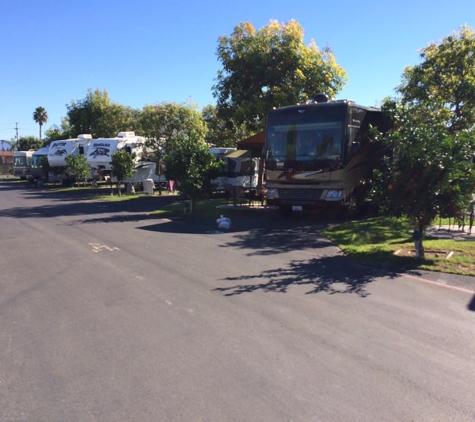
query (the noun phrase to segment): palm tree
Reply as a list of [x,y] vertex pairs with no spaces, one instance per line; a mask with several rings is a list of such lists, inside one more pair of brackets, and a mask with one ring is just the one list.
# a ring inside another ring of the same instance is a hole
[[41,133],[42,125],[47,122],[48,118],[48,116],[46,110],[42,107],[37,107],[34,112],[33,114],[33,118],[35,122],[39,124],[39,137],[41,141]]

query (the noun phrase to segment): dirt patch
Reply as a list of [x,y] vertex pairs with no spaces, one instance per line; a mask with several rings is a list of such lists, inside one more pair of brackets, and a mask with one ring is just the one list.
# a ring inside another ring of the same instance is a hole
[[[439,250],[429,250],[425,249],[424,252],[424,257],[427,258],[438,258],[449,259],[453,256],[454,252],[453,251]],[[411,256],[415,257],[416,256],[415,249],[411,248],[400,248],[394,252],[394,255],[401,256]]]

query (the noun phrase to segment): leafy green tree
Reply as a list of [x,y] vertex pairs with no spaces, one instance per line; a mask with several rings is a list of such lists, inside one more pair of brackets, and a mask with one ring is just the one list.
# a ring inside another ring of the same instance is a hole
[[451,133],[455,133],[460,130],[472,128],[475,124],[475,31],[468,26],[463,26],[437,43],[432,43],[421,49],[422,62],[417,65],[405,67],[403,74],[403,81],[397,89],[402,96],[403,102],[411,104],[416,112],[423,118],[428,114],[437,113],[440,117],[439,121],[448,128]]
[[139,111],[128,106],[125,106],[118,103],[111,103],[104,111],[102,115],[97,122],[98,133],[102,133],[105,135],[99,135],[105,137],[113,137],[117,136],[118,132],[125,131],[136,131],[138,127],[138,120],[137,118],[140,113]]
[[229,119],[223,119],[218,113],[218,108],[214,105],[210,104],[202,108],[202,115],[207,127],[205,138],[208,145],[218,147],[231,147],[236,148],[237,142],[253,134],[247,131],[244,124],[238,124]]
[[47,146],[51,144],[53,141],[60,140],[68,139],[69,138],[69,134],[62,131],[59,126],[55,125],[53,125],[53,126],[46,130],[45,133],[45,137],[43,141],[43,146]]
[[47,146],[51,144],[54,140],[62,140],[72,138],[70,134],[70,127],[68,119],[65,117],[61,117],[61,125],[59,126],[55,124],[45,131],[45,138],[43,141],[43,146]]
[[403,73],[402,81],[396,91],[402,96],[396,100],[386,99],[383,106],[393,122],[393,127],[381,140],[391,153],[386,154],[383,167],[376,175],[373,192],[388,213],[399,215],[404,214],[412,218],[420,234],[438,216],[458,216],[466,210],[475,186],[473,157],[475,150],[475,33],[470,27],[464,26],[437,43],[432,43],[421,50],[422,63],[406,67]]
[[81,181],[85,182],[87,178],[90,173],[90,168],[86,157],[82,155],[78,154],[74,155],[68,154],[65,159],[67,166],[66,170],[70,175],[74,175],[77,185],[79,189],[79,182]]
[[80,134],[91,134],[93,138],[106,137],[115,137],[119,131],[134,131],[137,111],[129,107],[122,106],[121,104],[112,102],[106,90],[101,91],[97,89],[93,91],[89,89],[85,98],[77,101],[72,100],[69,105],[66,106],[68,110],[67,117],[70,127],[69,133],[71,137],[75,137]]
[[220,168],[222,163],[215,159],[214,155],[209,152],[208,146],[204,140],[193,135],[188,137],[177,137],[173,139],[170,146],[170,150],[164,157],[165,174],[168,180],[173,180],[177,182],[179,192],[188,197],[191,201],[191,210],[195,209],[195,204],[197,200],[208,197],[211,193],[213,188],[211,182],[212,179]]
[[144,107],[140,115],[140,132],[147,140],[146,147],[156,153],[158,157],[169,151],[171,141],[178,138],[188,138],[199,139],[203,138],[206,132],[206,124],[198,108],[193,103],[185,103],[179,104],[172,102],[166,102],[153,105],[148,105]]
[[[427,114],[422,121],[419,113],[415,112],[412,104],[387,99],[383,105],[383,110],[390,116],[393,126],[386,134],[377,137],[383,144],[387,152],[383,158],[382,167],[375,171],[371,196],[381,206],[384,214],[409,217],[420,234],[440,215],[457,216],[466,210],[471,199],[471,195],[475,188],[475,167],[471,161],[475,150],[475,131],[462,130],[455,133],[441,122],[439,113]],[[423,256],[423,246],[420,254]]]
[[131,154],[123,149],[120,149],[112,153],[111,160],[112,176],[117,179],[117,187],[118,195],[121,196],[121,185],[124,179],[128,177],[133,175],[135,166],[134,161],[135,154]]
[[255,133],[264,129],[266,113],[273,108],[307,101],[320,92],[326,92],[331,99],[340,91],[346,82],[346,72],[336,61],[334,54],[328,46],[320,50],[313,40],[307,46],[303,41],[303,29],[298,22],[294,20],[281,24],[272,19],[268,25],[256,31],[250,22],[241,23],[235,27],[230,36],[220,36],[218,42],[217,55],[222,64],[222,69],[217,72],[216,84],[212,87],[214,96],[217,100],[218,111],[224,120],[231,119],[236,125],[245,124],[249,133]]
[[36,150],[42,147],[42,141],[39,139],[33,136],[23,136],[25,137],[20,137],[18,140],[13,143],[13,145],[17,150],[21,151]]
[[42,133],[42,125],[46,123],[48,119],[48,115],[46,110],[42,107],[37,107],[33,113],[33,118],[35,122],[39,124],[39,138],[41,141]]

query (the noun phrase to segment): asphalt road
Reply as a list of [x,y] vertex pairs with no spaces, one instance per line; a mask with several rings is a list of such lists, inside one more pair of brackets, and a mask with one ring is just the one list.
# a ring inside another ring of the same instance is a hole
[[0,421],[64,422],[229,421],[475,421],[475,278],[430,273],[390,274],[379,269],[356,267],[319,233],[323,223],[311,217],[282,221],[278,214],[250,212],[234,220],[231,232],[216,234],[215,222],[186,217],[167,221],[149,213],[175,198],[164,195],[119,204],[83,200],[83,196],[26,188],[24,184],[0,180]]

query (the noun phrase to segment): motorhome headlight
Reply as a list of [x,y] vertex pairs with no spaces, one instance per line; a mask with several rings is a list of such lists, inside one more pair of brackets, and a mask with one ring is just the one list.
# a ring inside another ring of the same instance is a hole
[[331,189],[333,190],[328,190],[326,196],[327,199],[338,199],[342,197],[342,190],[337,190]]
[[267,189],[266,195],[267,199],[275,199],[275,189]]

